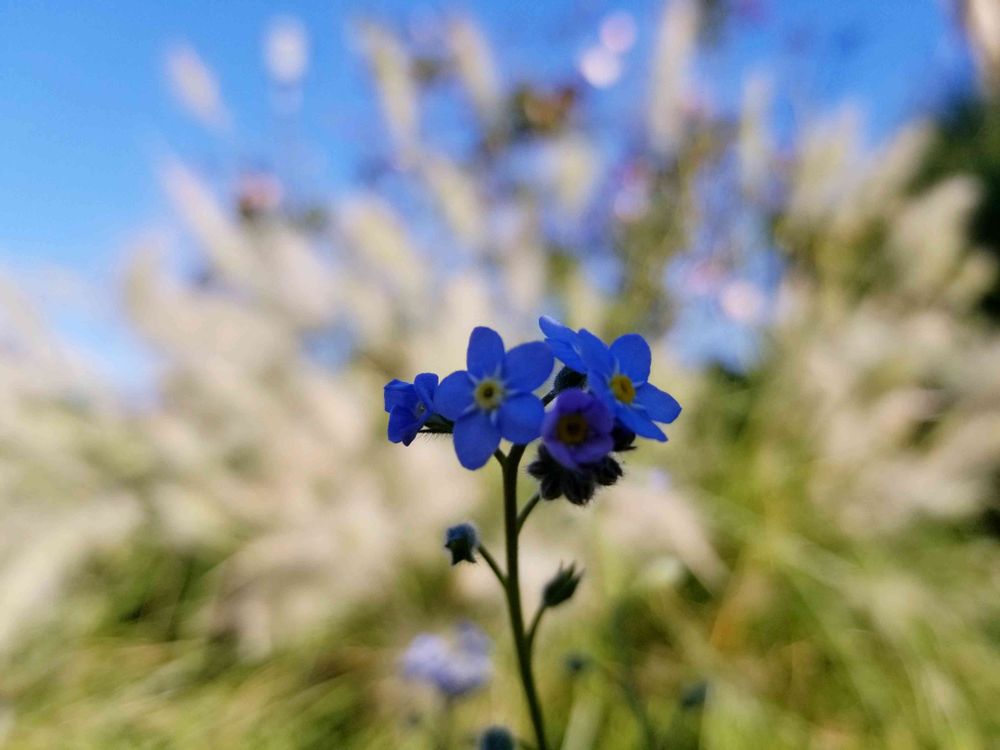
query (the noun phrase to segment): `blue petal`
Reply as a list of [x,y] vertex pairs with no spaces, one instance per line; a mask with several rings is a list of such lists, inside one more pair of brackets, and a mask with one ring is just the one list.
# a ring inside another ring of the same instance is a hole
[[545,339],[557,359],[558,359],[570,369],[585,375],[587,369],[586,365],[575,348],[565,343],[551,339]]
[[541,316],[538,321],[540,330],[544,333],[546,337],[558,340],[566,340],[570,337],[574,337],[577,335],[570,328],[560,323],[549,316]]
[[666,436],[646,415],[642,414],[637,410],[624,405],[619,402],[615,410],[616,415],[622,422],[628,428],[638,435],[646,438],[653,439],[663,442],[667,440]]
[[571,329],[546,316],[542,316],[539,320],[539,326],[546,337],[546,341],[552,350],[553,354],[569,368],[581,373],[585,373],[587,368],[579,353],[579,338],[577,333]]
[[607,384],[607,376],[594,370],[589,370],[587,377],[587,385],[591,393],[611,411],[614,412],[617,407],[618,402],[609,388]]
[[504,344],[499,334],[491,328],[479,326],[473,329],[470,338],[467,354],[467,366],[469,373],[478,378],[499,375],[504,359]]
[[507,353],[504,365],[504,377],[505,385],[512,390],[530,392],[544,383],[550,375],[554,365],[554,360],[552,352],[548,345],[542,342],[531,342],[514,347]]
[[540,400],[534,395],[525,393],[506,398],[499,410],[499,424],[501,435],[513,443],[522,444],[529,443],[540,435],[542,421],[545,415],[544,408]]
[[456,371],[444,379],[437,388],[434,400],[434,411],[448,419],[456,420],[472,407],[474,386],[472,380],[466,371]]
[[669,423],[673,422],[681,412],[681,406],[674,398],[651,384],[647,383],[638,388],[636,392],[636,401],[642,405],[651,419],[658,422]]
[[453,436],[455,449],[459,461],[463,467],[473,470],[483,467],[500,444],[500,431],[486,412],[475,410],[460,419],[455,423]]
[[402,381],[397,379],[393,379],[384,386],[384,407],[386,412],[390,412],[395,406],[411,406],[415,405],[417,399],[417,395],[413,384]]
[[406,407],[397,406],[390,411],[387,434],[390,442],[403,444],[408,446],[414,439],[422,426],[411,410]]
[[417,395],[424,404],[430,408],[433,408],[435,395],[439,379],[437,375],[433,373],[421,373],[416,376],[414,380],[414,385]]
[[606,376],[612,375],[614,371],[614,359],[608,347],[596,336],[585,329],[581,329],[578,335],[582,358],[588,369],[596,371]]
[[621,371],[630,378],[634,385],[638,387],[647,381],[650,371],[651,356],[650,347],[643,337],[638,334],[631,333],[621,336],[611,344],[610,351],[618,363]]

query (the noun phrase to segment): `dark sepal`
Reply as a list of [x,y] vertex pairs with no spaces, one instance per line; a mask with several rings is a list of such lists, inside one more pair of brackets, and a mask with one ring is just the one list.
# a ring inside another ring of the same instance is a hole
[[443,434],[451,434],[453,431],[454,423],[438,414],[433,414],[427,421],[421,431],[422,433]]

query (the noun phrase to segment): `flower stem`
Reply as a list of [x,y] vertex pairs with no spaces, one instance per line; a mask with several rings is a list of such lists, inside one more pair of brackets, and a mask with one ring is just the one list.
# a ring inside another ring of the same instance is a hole
[[500,584],[506,589],[507,585],[507,579],[496,560],[493,556],[481,542],[478,546],[478,550],[480,554],[492,570]]
[[533,652],[533,649],[536,633],[543,615],[547,607],[543,604],[539,606],[539,607],[532,621],[527,633],[528,643],[530,652]]
[[518,467],[526,445],[514,445],[502,463],[503,471],[504,514],[507,563],[506,594],[519,671],[537,743],[537,750],[548,750],[541,707],[538,697],[532,669],[530,645],[526,634],[522,610],[519,580],[518,540],[519,522],[517,502],[517,489]]
[[519,533],[531,512],[539,502],[541,498],[540,493],[535,493],[520,512],[517,519],[517,529]]

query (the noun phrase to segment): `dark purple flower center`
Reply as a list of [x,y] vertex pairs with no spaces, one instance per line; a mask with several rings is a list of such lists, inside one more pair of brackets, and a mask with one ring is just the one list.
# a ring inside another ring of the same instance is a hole
[[556,436],[559,441],[568,445],[577,445],[582,443],[587,439],[589,432],[589,427],[586,419],[583,414],[577,412],[561,415],[556,426]]

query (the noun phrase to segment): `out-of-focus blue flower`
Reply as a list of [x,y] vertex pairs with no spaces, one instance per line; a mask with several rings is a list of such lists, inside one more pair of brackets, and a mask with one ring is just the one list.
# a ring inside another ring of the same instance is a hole
[[614,426],[614,418],[609,408],[595,396],[578,389],[568,389],[559,394],[553,406],[545,415],[541,432],[544,443],[552,457],[569,469],[578,470],[584,465],[594,464],[612,451],[614,444],[612,433]]
[[545,335],[545,341],[550,347],[555,357],[561,361],[572,370],[582,374],[587,373],[587,367],[582,357],[578,334],[571,329],[561,324],[549,316],[541,316],[539,320],[539,327]]
[[673,397],[647,382],[651,364],[651,353],[648,343],[639,334],[626,334],[615,340],[610,347],[584,328],[578,334],[581,354],[587,369],[587,383],[591,391],[614,411],[615,416],[630,430],[643,437],[664,441],[667,437],[654,422],[669,423],[674,421],[681,412],[681,406]]
[[438,375],[431,373],[422,373],[417,375],[412,384],[395,379],[386,384],[384,388],[384,401],[385,411],[389,413],[388,430],[388,439],[394,443],[410,444],[434,412],[434,399],[438,384]]
[[514,443],[528,443],[539,436],[545,408],[532,391],[542,385],[550,375],[554,364],[553,354],[544,342],[532,342],[517,346],[506,352],[501,338],[497,332],[487,327],[476,327],[471,334],[467,355],[467,370],[454,372],[441,381],[434,400],[436,412],[455,422],[453,431],[455,450],[461,464],[468,469],[477,469],[484,465],[497,448],[502,437]]
[[404,654],[402,660],[402,671],[406,678],[422,682],[436,689],[448,698],[460,697],[485,685],[493,673],[490,657],[491,644],[489,638],[480,630],[470,623],[462,623],[456,628],[453,638],[448,639],[438,635],[425,633],[415,637]]

